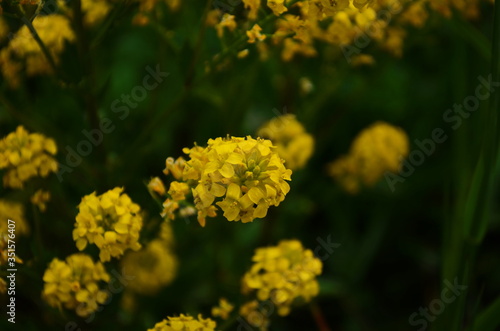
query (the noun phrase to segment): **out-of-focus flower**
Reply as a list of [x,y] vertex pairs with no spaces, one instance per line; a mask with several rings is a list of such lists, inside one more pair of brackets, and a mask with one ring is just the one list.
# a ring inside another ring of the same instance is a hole
[[263,306],[262,308],[257,300],[253,300],[243,304],[240,308],[239,312],[240,316],[244,318],[252,327],[256,328],[260,331],[267,331],[270,324],[270,321],[268,317],[271,313],[267,311],[263,312]]
[[224,320],[226,320],[229,316],[229,315],[234,308],[235,307],[224,298],[219,299],[219,305],[212,308],[211,313],[213,317],[219,317]]
[[248,19],[252,21],[256,19],[257,18],[257,14],[261,4],[261,0],[243,0],[243,1],[245,8],[249,10],[248,15]]
[[[47,74],[52,74],[53,70],[38,44],[33,37],[27,26],[23,25],[12,38],[7,46],[0,51],[0,71],[11,87],[18,87],[22,81],[21,72],[24,70],[27,76],[31,76]],[[60,54],[62,53],[66,42],[73,42],[75,38],[73,31],[67,18],[62,15],[52,14],[54,15],[37,16],[32,23],[40,38],[44,43],[56,63],[59,63]]]
[[[83,21],[85,25],[90,26],[95,25],[103,20],[107,16],[113,6],[107,1],[99,0],[81,0],[81,8],[83,15]],[[72,11],[71,6],[67,7],[67,0],[58,0],[58,7],[69,16],[72,17]]]
[[229,31],[233,31],[236,29],[237,25],[235,20],[235,16],[226,13],[222,16],[221,20],[215,27],[217,31],[219,38],[222,38],[224,34],[224,29],[228,29]]
[[316,277],[322,273],[322,262],[316,258],[311,250],[304,249],[299,240],[283,240],[277,246],[257,249],[252,259],[254,263],[248,272],[244,275],[242,280],[244,293],[248,293],[253,291],[257,291],[257,300],[264,301],[270,299],[276,305],[279,316],[285,316],[289,314],[293,301],[299,297],[308,302],[319,293],[319,287]]
[[76,242],[76,246],[80,251],[84,249],[88,243],[95,244],[100,250],[100,260],[103,262],[109,261],[112,257],[119,257],[128,249],[137,250],[142,247],[138,241],[143,222],[140,212],[140,207],[132,201],[127,194],[122,194],[123,188],[117,187],[97,197],[95,192],[89,195],[83,197],[81,202],[78,207],[80,212],[76,217],[75,229],[73,231],[73,238]]
[[354,67],[366,66],[370,66],[374,64],[375,64],[375,60],[373,57],[373,56],[366,54],[360,54],[352,57],[351,62],[350,64]]
[[160,3],[165,3],[170,11],[174,12],[179,9],[181,4],[181,0],[134,0],[139,3],[139,12],[134,16],[133,22],[138,25],[145,25],[149,23],[149,16],[153,14],[156,9],[160,6]]
[[215,331],[216,326],[216,322],[209,318],[203,319],[201,313],[196,320],[191,316],[182,314],[178,317],[167,317],[167,319],[157,323],[153,328],[147,330],[149,331]]
[[50,192],[46,191],[40,189],[39,191],[38,189],[30,199],[31,203],[37,206],[42,213],[46,210],[46,204],[49,200],[50,202],[51,195],[50,197]]
[[148,188],[152,191],[162,196],[163,195],[167,192],[163,183],[159,177],[153,177],[148,184]]
[[174,181],[170,183],[170,187],[168,193],[172,198],[175,201],[185,200],[186,196],[190,191],[190,187],[186,184],[187,183]]
[[[191,158],[184,163],[183,180],[191,186],[195,205],[198,210],[198,220],[203,227],[205,225],[205,216],[214,217],[218,206],[223,210],[225,218],[230,221],[250,222],[257,218],[264,218],[270,205],[278,206],[284,199],[290,188],[286,181],[291,180],[291,170],[286,169],[270,140],[260,139],[254,139],[249,136],[245,138],[234,137],[210,139],[206,148],[197,146],[183,151]],[[223,200],[216,201],[217,197]]]
[[5,187],[19,188],[23,188],[24,182],[33,177],[37,176],[46,177],[49,173],[58,171],[58,165],[53,156],[58,151],[54,140],[37,133],[30,134],[21,125],[15,131],[9,134],[0,141],[0,169],[5,169],[6,173],[3,177],[3,183]]
[[266,36],[262,34],[261,35],[262,28],[257,24],[255,24],[252,28],[252,29],[247,31],[246,33],[248,38],[248,43],[254,43],[257,41],[262,41],[266,39]]
[[9,258],[14,258],[16,264],[17,263],[23,263],[23,261],[16,255],[12,256],[12,251],[9,252],[11,253],[9,256],[8,243],[9,239],[9,235],[10,233],[6,231],[7,232],[0,232],[0,266],[5,264],[6,266],[7,262],[12,262],[12,260],[8,261]]
[[311,156],[314,150],[314,139],[310,134],[306,132],[304,127],[296,118],[294,114],[286,114],[272,119],[266,123],[258,130],[257,135],[263,138],[270,139],[276,147],[276,150],[280,157],[284,159],[286,167],[293,170],[303,168]]
[[268,0],[267,2],[267,6],[271,9],[276,16],[278,16],[287,11],[288,9],[285,7],[284,2],[286,1],[282,0]]
[[393,126],[384,122],[377,122],[365,129],[356,137],[351,146],[349,154],[340,158],[332,163],[329,167],[330,174],[350,193],[357,193],[361,184],[368,186],[374,185],[383,175],[387,171],[398,172],[401,166],[403,159],[409,154],[409,140],[407,135],[402,129]]
[[133,282],[129,283],[127,289],[139,294],[152,295],[156,293],[162,288],[172,282],[176,274],[177,266],[177,260],[164,240],[158,239],[154,239],[142,249],[136,252],[128,252],[123,258],[121,262],[124,269],[133,271],[135,277]]
[[89,255],[79,253],[71,255],[64,261],[54,258],[43,275],[44,284],[42,296],[47,303],[53,307],[64,307],[68,309],[74,309],[79,316],[85,317],[96,311],[99,305],[104,303],[108,299],[109,292],[103,290],[100,284],[104,282],[109,282],[110,277],[105,270],[103,265],[99,262],[94,263]]
[[13,221],[15,225],[15,235],[25,235],[29,234],[30,230],[29,226],[25,218],[24,214],[23,205],[19,203],[6,200],[0,199],[0,233],[7,233],[8,228],[8,221],[9,219]]

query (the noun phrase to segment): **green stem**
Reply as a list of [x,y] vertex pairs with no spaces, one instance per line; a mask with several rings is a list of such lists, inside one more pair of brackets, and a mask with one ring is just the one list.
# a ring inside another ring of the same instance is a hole
[[33,37],[41,49],[48,61],[50,65],[54,72],[54,73],[58,74],[59,72],[55,61],[52,55],[44,43],[41,39],[33,25],[32,22],[25,17],[23,16],[21,19],[22,21],[27,27],[31,33]]

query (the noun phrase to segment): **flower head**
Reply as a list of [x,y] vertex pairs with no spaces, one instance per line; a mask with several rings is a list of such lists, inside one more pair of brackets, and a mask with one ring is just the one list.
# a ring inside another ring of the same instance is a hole
[[8,233],[8,229],[13,229],[8,227],[8,219],[12,220],[15,224],[15,236],[29,234],[30,230],[29,226],[25,218],[24,214],[23,205],[19,203],[11,201],[0,199],[0,233]]
[[59,166],[53,156],[58,151],[54,140],[37,133],[30,133],[20,126],[15,131],[9,134],[0,141],[0,169],[6,170],[3,180],[4,186],[15,188],[23,188],[23,184],[29,179],[36,176],[46,177],[51,172],[56,172]]
[[257,24],[255,24],[252,28],[252,29],[247,31],[246,33],[248,38],[248,43],[254,43],[257,41],[262,41],[266,39],[266,36],[262,34],[261,35],[262,28]]
[[302,124],[297,120],[295,116],[291,114],[287,114],[274,118],[262,126],[257,133],[262,138],[270,139],[277,148],[276,151],[285,161],[285,165],[290,169],[294,170],[304,167],[306,163],[312,155],[314,148],[314,138],[306,132]]
[[184,163],[183,180],[190,184],[195,204],[198,211],[198,221],[204,226],[206,216],[212,217],[216,216],[217,206],[222,209],[227,220],[234,221],[250,222],[257,218],[264,218],[270,205],[278,206],[290,189],[289,183],[285,182],[291,180],[291,170],[285,168],[283,161],[275,151],[275,148],[269,140],[261,139],[254,139],[249,136],[245,138],[234,137],[210,139],[206,148],[197,146],[183,151],[191,158]]
[[100,287],[101,283],[110,281],[110,277],[105,270],[103,265],[99,262],[94,263],[89,255],[79,253],[71,255],[63,261],[56,258],[52,260],[44,274],[43,279],[45,283],[42,296],[49,305],[53,307],[59,307],[63,306],[68,309],[75,309],[78,315],[84,317],[89,315],[97,309],[99,305],[104,303],[107,300],[109,293]]
[[388,124],[384,122],[377,122],[365,129],[356,137],[351,146],[349,154],[341,157],[332,163],[329,167],[330,174],[350,193],[356,193],[359,189],[360,185],[373,186],[383,175],[387,171],[398,172],[403,160],[409,154],[409,139],[405,132],[401,129]]
[[164,320],[158,323],[152,328],[147,331],[214,331],[217,323],[209,318],[205,319],[202,318],[201,313],[196,320],[191,316],[182,314],[178,317],[168,317]]
[[143,221],[140,212],[140,207],[132,201],[128,195],[123,193],[123,188],[117,187],[97,197],[95,192],[89,195],[83,197],[81,202],[78,207],[80,212],[76,217],[75,229],[73,231],[73,238],[76,242],[76,246],[80,251],[84,249],[88,243],[95,244],[100,250],[100,260],[104,262],[109,261],[111,257],[118,257],[122,255],[126,249],[138,250],[141,246],[138,240]]
[[219,305],[212,308],[212,309],[211,313],[213,317],[219,317],[224,320],[226,320],[229,316],[229,315],[234,308],[235,307],[224,298],[219,299]]
[[46,209],[46,204],[49,200],[50,202],[51,195],[50,197],[50,192],[46,191],[40,189],[36,191],[30,199],[31,203],[38,207],[41,212],[44,212]]
[[289,314],[292,303],[295,299],[300,297],[307,302],[319,293],[319,287],[316,277],[322,273],[322,264],[320,260],[314,256],[312,251],[304,248],[298,240],[285,240],[280,242],[277,246],[257,249],[252,259],[254,263],[250,269],[244,276],[242,280],[244,293],[256,291],[258,300],[263,301],[271,299],[277,307],[279,315],[284,316]]

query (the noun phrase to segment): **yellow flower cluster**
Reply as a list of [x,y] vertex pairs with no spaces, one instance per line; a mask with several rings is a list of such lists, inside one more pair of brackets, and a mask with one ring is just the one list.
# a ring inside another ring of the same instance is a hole
[[162,288],[170,283],[175,277],[177,269],[177,261],[171,250],[167,242],[161,239],[155,239],[150,242],[142,249],[136,252],[129,252],[122,258],[122,265],[125,270],[133,270],[135,276],[134,281],[130,283],[127,289],[139,294],[152,295],[156,293]]
[[[411,1],[407,0],[305,0],[299,1],[267,0],[267,6],[277,18],[272,40],[275,44],[282,44],[282,60],[289,61],[297,55],[309,57],[316,56],[315,40],[337,47],[341,47],[345,56],[349,59],[354,56],[361,55],[362,49],[355,44],[357,40],[373,40],[382,48],[396,56],[402,55],[407,26],[411,25],[420,28],[424,26],[431,10],[435,10],[447,17],[451,16],[452,11],[457,11],[469,18],[476,18],[479,14],[479,5],[482,0],[440,0],[436,1],[422,0]],[[259,12],[264,12],[260,0],[244,0],[248,21],[256,21]],[[238,20],[234,15],[223,16],[219,24],[213,23],[222,38],[222,28],[227,27],[232,31],[236,29]],[[265,39],[256,23],[253,28],[247,32],[249,43]],[[211,22],[217,16],[217,9],[210,14]],[[258,46],[259,51],[266,52],[264,47]],[[247,28],[249,24],[243,23],[242,27]]]
[[50,199],[50,192],[46,191],[40,189],[39,191],[38,189],[30,199],[31,203],[38,207],[41,212],[44,212],[46,209],[46,203],[51,200]]
[[147,331],[215,331],[216,322],[208,318],[204,320],[200,314],[196,320],[191,316],[182,314],[178,317],[166,317],[168,318],[158,323],[152,328]]
[[79,316],[83,317],[87,316],[96,310],[99,304],[103,304],[107,300],[109,293],[100,287],[100,283],[105,282],[109,282],[110,278],[109,274],[105,271],[104,266],[99,262],[94,263],[91,257],[85,254],[72,254],[63,261],[56,258],[52,260],[44,274],[43,279],[45,283],[42,296],[47,303],[53,307],[59,307],[63,306],[68,309],[74,309]]
[[249,324],[251,326],[258,329],[260,331],[267,331],[270,324],[269,317],[265,314],[262,313],[262,308],[257,300],[253,300],[243,304],[240,308],[239,311],[240,316],[244,318]]
[[5,187],[22,188],[24,182],[33,177],[37,176],[46,177],[51,172],[56,172],[59,166],[53,156],[58,151],[54,140],[37,133],[30,133],[20,126],[15,131],[9,134],[0,141],[0,169],[5,169],[6,172],[3,178],[3,183]]
[[409,152],[409,140],[406,134],[402,129],[393,126],[384,122],[377,122],[365,129],[357,136],[351,146],[349,154],[341,157],[329,165],[329,172],[343,187],[348,192],[354,194],[358,192],[361,184],[368,186],[374,185],[383,175],[387,171],[398,172],[402,162]]
[[[92,26],[102,21],[108,14],[112,7],[106,0],[81,0],[81,9],[83,14],[83,18],[84,24],[88,26]],[[71,18],[72,12],[71,8],[68,8],[66,0],[58,0],[58,7]]]
[[24,235],[29,234],[30,230],[26,220],[24,216],[23,205],[19,203],[0,199],[0,233],[7,233],[8,227],[8,219],[9,219],[15,222],[15,235]]
[[270,299],[276,305],[279,316],[285,316],[289,314],[294,299],[301,298],[307,302],[319,293],[319,287],[316,277],[322,273],[322,262],[314,256],[312,251],[308,249],[304,249],[300,241],[296,240],[283,240],[277,246],[257,249],[252,259],[254,263],[250,269],[244,276],[242,280],[244,293],[248,293],[252,291],[257,291],[257,299],[262,301]]
[[94,192],[91,194],[83,197],[81,202],[78,207],[80,212],[76,217],[75,229],[73,231],[73,238],[76,242],[77,248],[81,251],[86,247],[88,243],[95,244],[100,250],[100,260],[103,262],[109,261],[112,257],[118,257],[122,255],[126,249],[138,250],[142,247],[139,242],[139,233],[142,227],[143,221],[140,211],[139,205],[133,203],[129,196],[123,193],[123,188],[116,187],[99,196]]
[[216,217],[217,206],[222,209],[225,218],[230,221],[250,222],[257,218],[264,218],[270,205],[278,206],[290,189],[289,183],[285,182],[291,180],[291,170],[285,168],[284,162],[275,151],[272,141],[258,138],[254,139],[249,136],[245,138],[233,137],[210,139],[206,148],[198,146],[182,150],[191,158],[186,161],[181,158],[174,162],[171,158],[167,159],[165,174],[171,174],[184,183],[173,182],[169,190],[170,198],[165,201],[163,215],[171,215],[178,207],[177,199],[184,198],[190,187],[198,214],[198,222],[204,227],[206,217]]
[[219,299],[219,305],[212,308],[211,313],[213,317],[219,317],[224,320],[228,319],[229,315],[234,308],[235,307],[224,298]]
[[[21,72],[25,72],[27,76],[32,76],[46,74],[52,74],[53,70],[38,44],[27,27],[23,25],[10,41],[6,47],[0,50],[0,71],[11,87],[15,88],[19,86],[21,81]],[[33,22],[33,26],[51,54],[56,64],[59,62],[59,56],[62,52],[66,42],[73,42],[75,38],[73,31],[67,18],[63,15],[53,14],[54,15],[37,16]]]
[[263,138],[270,139],[276,147],[276,150],[280,157],[286,161],[285,164],[289,169],[294,170],[303,168],[313,153],[314,147],[314,139],[310,134],[306,132],[304,127],[296,118],[294,114],[287,114],[274,118],[265,124],[258,130],[257,135]]

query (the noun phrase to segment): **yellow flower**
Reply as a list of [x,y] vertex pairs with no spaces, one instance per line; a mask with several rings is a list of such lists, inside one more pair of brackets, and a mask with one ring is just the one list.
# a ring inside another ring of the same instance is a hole
[[39,191],[38,189],[30,199],[31,203],[37,206],[42,213],[46,210],[46,204],[49,200],[50,202],[51,195],[50,197],[50,192],[46,191],[40,189]]
[[248,43],[255,43],[258,39],[258,41],[262,41],[266,39],[266,36],[261,34],[262,28],[257,24],[255,24],[252,28],[252,29],[247,31],[246,33],[248,38]]
[[131,201],[130,197],[126,194],[122,194],[123,188],[117,187],[97,197],[95,192],[89,195],[83,197],[81,202],[78,207],[80,212],[76,217],[75,229],[73,231],[73,238],[76,242],[77,248],[81,251],[86,247],[88,243],[95,244],[100,250],[100,260],[103,262],[109,261],[112,257],[118,257],[122,255],[126,249],[138,250],[142,247],[138,241],[143,222],[140,212],[140,207]]
[[224,30],[226,27],[229,31],[233,31],[236,29],[237,25],[235,21],[235,17],[236,16],[225,13],[222,17],[220,23],[218,23],[215,27],[217,31],[219,38],[222,38],[224,34]]
[[154,239],[142,249],[136,252],[128,252],[123,258],[121,262],[124,269],[132,271],[135,277],[133,281],[128,284],[128,289],[136,293],[147,295],[152,295],[156,293],[162,288],[172,282],[176,274],[177,266],[177,261],[170,249],[166,241],[159,239]]
[[288,10],[285,6],[284,4],[284,0],[268,0],[267,3],[268,7],[272,10],[275,15],[278,16],[287,11]]
[[[19,87],[21,80],[21,73],[24,68],[27,75],[32,76],[46,74],[52,74],[53,70],[42,51],[27,27],[23,25],[10,41],[7,47],[3,48],[0,52],[0,70],[11,87]],[[75,37],[68,20],[65,16],[53,14],[53,15],[38,16],[33,20],[33,25],[39,36],[46,46],[51,54],[56,64],[59,62],[59,57],[63,50],[66,42],[73,42]]]
[[297,240],[283,240],[277,246],[257,249],[252,259],[254,263],[248,272],[244,275],[242,280],[244,293],[248,293],[253,291],[257,291],[257,300],[264,301],[270,299],[276,305],[279,316],[285,316],[289,314],[293,301],[297,298],[301,297],[307,302],[319,293],[319,286],[316,277],[322,273],[322,262],[314,256],[312,251],[303,248],[301,243]]
[[[83,14],[83,18],[84,24],[88,26],[92,26],[102,21],[108,14],[112,7],[107,1],[99,0],[81,0],[81,9]],[[58,7],[69,16],[73,15],[72,14],[72,10],[66,5],[67,1],[65,0],[58,0]]]
[[53,307],[59,307],[63,306],[67,309],[74,309],[79,316],[84,317],[97,310],[98,306],[106,301],[109,295],[109,292],[100,288],[100,284],[104,282],[109,282],[110,277],[105,270],[103,265],[99,262],[94,263],[89,255],[79,253],[71,255],[64,261],[54,258],[43,275],[44,287],[42,296],[47,303]]
[[0,199],[0,233],[7,233],[9,229],[13,229],[8,227],[8,219],[12,220],[15,224],[15,236],[21,235],[25,235],[29,234],[30,230],[29,226],[25,218],[24,214],[23,205],[19,203]]
[[6,232],[0,231],[0,266],[2,265],[6,265],[8,261],[9,258],[13,258],[15,259],[15,263],[23,263],[23,262],[16,254],[15,256],[9,255],[8,245],[10,240],[8,239],[13,240],[9,238],[9,234],[10,234],[12,238],[12,232]]
[[166,192],[165,186],[159,177],[153,177],[148,184],[148,189],[159,194],[161,196],[165,194]]
[[401,129],[388,124],[384,122],[377,122],[365,129],[356,137],[351,146],[349,154],[340,158],[332,163],[329,167],[330,174],[350,193],[357,193],[361,184],[368,186],[374,185],[383,175],[387,171],[398,172],[403,160],[409,154],[409,141],[405,132]]
[[161,322],[157,323],[154,327],[147,331],[215,331],[216,322],[209,318],[203,319],[201,315],[202,314],[198,315],[198,319],[194,319],[193,317],[188,315],[180,314],[180,317],[169,317]]
[[[191,149],[183,149],[190,158],[184,165],[183,179],[191,186],[195,205],[198,210],[198,220],[201,225],[205,226],[205,216],[214,217],[218,206],[223,210],[225,218],[230,221],[250,222],[257,218],[264,218],[270,205],[278,206],[290,189],[289,183],[285,182],[291,180],[291,170],[286,169],[281,159],[275,151],[271,141],[258,138],[254,139],[249,136],[245,138],[234,137],[210,139],[206,148],[196,146]],[[216,201],[219,197],[222,200]]]
[[302,124],[296,119],[295,115],[287,114],[277,117],[276,117],[266,123],[258,130],[257,134],[263,138],[270,139],[277,148],[276,150],[280,157],[284,159],[286,167],[293,170],[303,168],[313,153],[314,147],[314,138],[306,132]]
[[226,320],[229,316],[230,313],[234,308],[235,307],[224,298],[219,299],[219,305],[212,308],[212,309],[211,313],[213,317],[219,317],[224,320]]
[[261,0],[243,0],[244,6],[245,8],[249,10],[248,15],[248,19],[252,21],[256,19],[257,17],[258,11],[260,7],[261,3]]
[[161,216],[168,219],[173,220],[175,219],[175,215],[174,213],[179,207],[179,203],[168,198],[163,202],[163,212],[162,210]]
[[375,64],[375,60],[373,57],[373,56],[365,54],[360,54],[352,57],[351,62],[350,64],[355,67],[365,66],[370,66],[374,64]]
[[180,157],[175,160],[171,157],[170,157],[166,159],[166,167],[163,171],[165,175],[167,175],[171,174],[174,178],[178,180],[182,178],[184,169],[184,165],[185,161],[183,157]]
[[0,141],[0,169],[7,169],[3,179],[4,187],[23,188],[24,182],[31,178],[36,176],[47,177],[50,172],[56,172],[58,168],[58,164],[52,156],[56,154],[57,148],[54,140],[37,133],[29,134],[21,125],[15,131],[9,134]]
[[259,331],[267,331],[270,323],[268,316],[269,312],[259,306],[259,302],[256,300],[251,301],[247,302],[241,306],[239,312],[240,316],[244,318],[251,326],[259,329]]
[[186,200],[185,199],[185,195],[189,193],[190,192],[190,188],[186,183],[182,182],[173,181],[170,185],[170,189],[169,189],[168,193],[174,201]]

